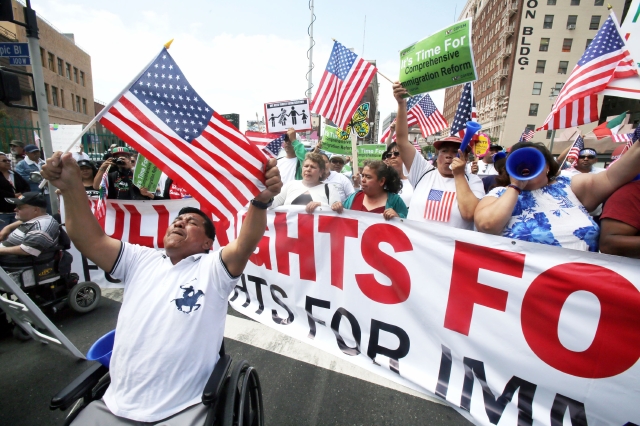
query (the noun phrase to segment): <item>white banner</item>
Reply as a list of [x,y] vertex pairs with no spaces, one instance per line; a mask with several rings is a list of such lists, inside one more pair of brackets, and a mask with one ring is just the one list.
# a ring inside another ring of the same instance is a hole
[[[269,211],[267,230],[230,298],[234,309],[281,332],[425,394],[437,394],[479,425],[640,425],[640,362],[640,260],[576,251],[406,220],[382,221],[378,215],[347,211],[340,215],[323,211],[308,216],[301,207]],[[183,206],[198,204],[191,200],[109,202],[105,224],[107,235],[159,249],[168,224]],[[114,286],[103,271],[91,269],[91,280],[100,275],[105,286]],[[234,237],[232,229],[217,234],[223,241]]]

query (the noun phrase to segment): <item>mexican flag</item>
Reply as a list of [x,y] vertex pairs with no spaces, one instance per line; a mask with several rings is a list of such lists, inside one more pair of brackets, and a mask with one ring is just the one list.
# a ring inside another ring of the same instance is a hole
[[599,139],[617,134],[619,130],[622,126],[626,117],[627,113],[625,112],[620,115],[609,121],[604,122],[595,128],[593,130],[594,135]]

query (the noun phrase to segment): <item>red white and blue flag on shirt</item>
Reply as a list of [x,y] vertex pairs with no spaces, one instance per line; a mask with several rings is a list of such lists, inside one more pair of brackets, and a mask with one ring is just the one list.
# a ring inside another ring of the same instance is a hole
[[258,147],[266,154],[268,158],[276,158],[281,149],[287,134],[253,132],[251,131],[246,131],[245,135],[249,141]]
[[319,114],[335,123],[340,129],[346,129],[352,117],[377,70],[375,66],[359,57],[340,43],[335,41],[329,60],[315,96],[311,103],[310,108],[312,112]]
[[536,130],[543,130],[560,129],[577,126],[599,120],[597,94],[606,89],[609,84],[616,79],[631,77],[638,75],[636,66],[628,51],[613,13],[611,13],[598,32],[574,68],[567,81],[562,88],[549,115],[542,126]]
[[466,123],[469,121],[477,121],[476,108],[475,100],[471,83],[466,83],[463,88],[458,106],[454,118],[451,128],[450,133],[451,136],[455,136],[464,137],[466,130]]
[[[424,137],[431,135],[440,131],[448,126],[447,121],[437,108],[431,98],[428,94],[420,94],[410,97],[407,101],[407,117],[408,127],[418,124]],[[385,143],[391,131],[390,126],[384,131],[380,140]]]
[[532,130],[528,128],[526,128],[523,132],[520,138],[519,142],[528,141],[530,141],[533,137],[535,132]]
[[428,220],[443,222],[448,222],[450,219],[453,206],[456,196],[455,192],[431,189],[428,195],[424,215],[425,219]]
[[167,50],[163,49],[130,87],[124,90],[119,98],[105,112],[99,121],[106,127],[149,160],[200,202],[201,208],[212,213],[219,219],[235,216],[252,198],[264,189],[265,155],[229,122],[204,102],[187,80]]

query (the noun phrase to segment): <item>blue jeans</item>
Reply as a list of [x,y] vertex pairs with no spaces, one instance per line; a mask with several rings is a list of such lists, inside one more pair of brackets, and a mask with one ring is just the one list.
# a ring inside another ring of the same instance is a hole
[[0,213],[0,230],[1,230],[6,226],[16,221],[16,213]]

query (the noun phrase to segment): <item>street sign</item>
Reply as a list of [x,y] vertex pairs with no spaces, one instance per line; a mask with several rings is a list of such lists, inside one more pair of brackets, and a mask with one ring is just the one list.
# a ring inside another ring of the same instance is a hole
[[28,43],[0,43],[0,57],[29,57],[29,52]]
[[30,57],[11,57],[9,58],[10,62],[10,65],[14,65],[21,66],[31,65],[30,61]]

